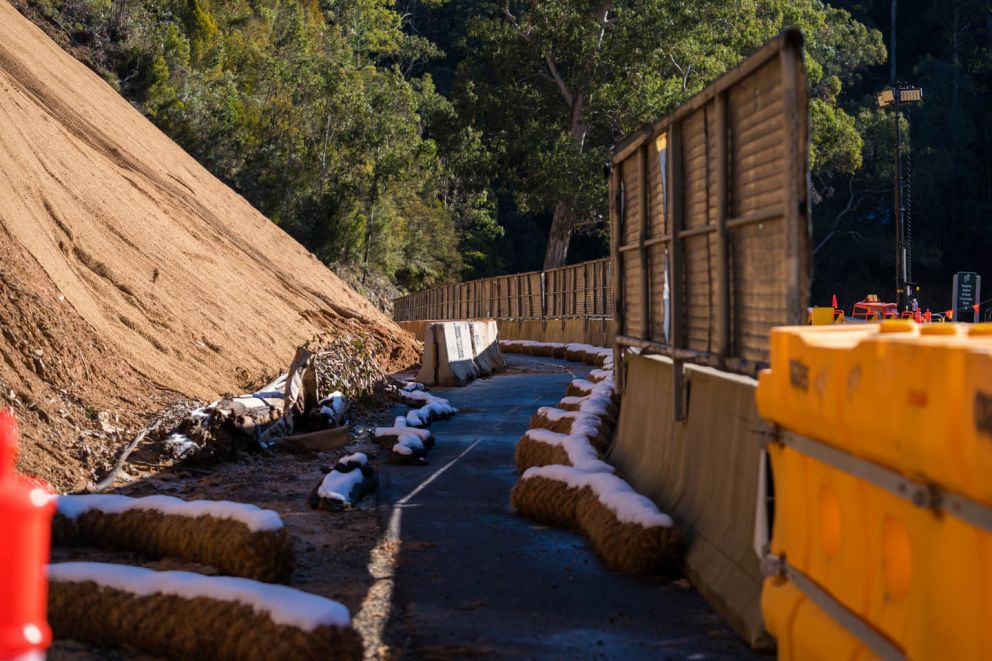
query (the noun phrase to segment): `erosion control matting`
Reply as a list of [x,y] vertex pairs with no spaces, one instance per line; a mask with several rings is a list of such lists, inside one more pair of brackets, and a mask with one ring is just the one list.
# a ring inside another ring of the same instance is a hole
[[167,556],[215,566],[222,573],[267,582],[288,582],[293,572],[295,563],[291,538],[286,529],[252,531],[243,523],[229,519],[206,516],[195,517],[164,514],[153,509],[137,509],[125,512],[108,514],[93,509],[73,520],[59,513],[54,516],[52,543],[57,546],[86,546],[136,552],[152,557]]
[[128,645],[132,649],[166,658],[183,659],[228,659],[233,661],[331,658],[356,660],[362,658],[362,643],[354,629],[334,626],[321,626],[312,631],[273,622],[267,614],[237,602],[206,598],[188,598],[164,594],[138,595],[90,582],[52,581],[49,588],[49,620],[56,637],[88,642],[109,647]]
[[509,372],[456,389],[435,390],[462,411],[457,417],[431,425],[438,444],[425,467],[387,466],[382,469],[380,490],[384,503],[404,502],[387,514],[395,524],[396,540],[381,547],[395,551],[395,565],[378,580],[388,618],[385,639],[399,658],[532,658],[685,659],[697,654],[707,658],[755,658],[685,582],[636,579],[606,569],[581,534],[538,526],[509,511],[509,495],[519,476],[513,464],[514,447],[539,406],[556,405],[570,380],[587,375],[590,366],[516,354],[508,356]]

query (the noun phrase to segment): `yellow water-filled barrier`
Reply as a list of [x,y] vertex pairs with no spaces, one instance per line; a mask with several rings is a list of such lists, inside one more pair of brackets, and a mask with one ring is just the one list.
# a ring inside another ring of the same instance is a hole
[[833,661],[840,659],[851,661],[860,661],[877,658],[858,637],[852,634],[813,602],[799,589],[784,577],[766,582],[762,595],[762,608],[768,630],[778,641],[778,658],[782,661]]
[[771,370],[762,372],[756,397],[761,415],[791,431],[817,439],[856,455],[992,505],[992,380],[992,325],[982,324],[969,327],[947,324],[920,327],[909,320],[869,324],[822,327],[782,327],[771,331]]
[[763,612],[770,631],[779,639],[780,658],[833,658],[992,659],[992,461],[992,414],[985,405],[992,391],[992,333],[988,327],[918,326],[909,321],[860,326],[776,328],[772,334],[771,369],[761,373],[756,397],[760,414],[779,426],[769,447],[775,494],[774,524],[764,566]]

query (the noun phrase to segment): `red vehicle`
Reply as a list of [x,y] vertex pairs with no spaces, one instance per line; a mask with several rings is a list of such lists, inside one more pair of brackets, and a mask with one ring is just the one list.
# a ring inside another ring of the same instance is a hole
[[859,321],[870,321],[894,318],[899,318],[900,316],[896,303],[880,302],[877,295],[872,294],[867,296],[865,300],[855,304],[852,313],[852,319]]

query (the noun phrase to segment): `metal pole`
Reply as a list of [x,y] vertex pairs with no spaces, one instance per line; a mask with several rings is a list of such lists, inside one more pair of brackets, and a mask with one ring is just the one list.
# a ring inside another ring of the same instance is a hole
[[896,284],[897,290],[896,303],[900,312],[908,308],[908,291],[906,257],[906,250],[904,234],[904,214],[902,194],[903,183],[901,161],[901,139],[899,90],[893,85],[895,126],[895,177],[894,200],[894,213],[896,240]]
[[896,28],[897,6],[897,0],[892,0],[891,5],[891,11],[890,26],[891,30],[890,41],[890,83],[894,88],[896,77]]

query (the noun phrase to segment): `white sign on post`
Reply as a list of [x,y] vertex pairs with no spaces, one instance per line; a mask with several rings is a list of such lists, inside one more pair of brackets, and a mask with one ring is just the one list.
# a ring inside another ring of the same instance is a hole
[[974,307],[980,302],[981,288],[981,276],[973,272],[958,272],[953,279],[953,290],[952,307],[955,321],[965,321],[968,312],[973,311],[973,323],[979,322],[979,310]]

